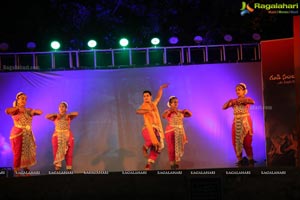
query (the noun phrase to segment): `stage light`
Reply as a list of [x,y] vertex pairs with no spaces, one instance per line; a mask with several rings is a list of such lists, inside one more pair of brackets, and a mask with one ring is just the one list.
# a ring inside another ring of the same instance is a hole
[[155,46],[157,46],[160,42],[159,38],[152,38],[151,40],[151,44]]
[[120,39],[119,43],[122,47],[126,47],[129,43],[128,39],[124,38]]
[[98,43],[94,40],[89,40],[87,44],[89,46],[87,47],[94,48],[97,44]]
[[232,37],[230,34],[227,34],[224,36],[224,40],[227,42],[231,42],[233,38]]
[[202,36],[196,36],[194,37],[194,41],[196,44],[200,44],[203,40]]
[[29,50],[34,50],[36,47],[37,46],[35,42],[28,42],[27,45],[26,45]]
[[261,38],[260,34],[258,33],[253,33],[252,37],[255,41],[259,41]]
[[1,51],[5,51],[8,50],[9,46],[8,43],[3,42],[3,43],[0,44],[0,49]]
[[178,37],[174,36],[172,37],[170,37],[168,41],[169,41],[170,44],[174,45],[178,43],[179,41]]
[[52,41],[51,44],[51,48],[55,50],[59,49],[60,47],[60,43],[57,41]]

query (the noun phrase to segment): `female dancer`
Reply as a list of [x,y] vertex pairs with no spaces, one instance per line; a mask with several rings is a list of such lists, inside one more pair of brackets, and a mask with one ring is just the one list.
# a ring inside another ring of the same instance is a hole
[[24,92],[20,92],[16,94],[16,99],[13,104],[13,107],[8,108],[5,110],[6,114],[11,115],[12,119],[13,119],[14,125],[11,130],[10,137],[11,144],[13,153],[13,166],[15,174],[19,177],[21,168],[23,168],[24,172],[29,176],[29,167],[30,167],[36,164],[36,145],[34,136],[32,130],[32,122],[33,116],[42,114],[42,110],[36,109],[26,108],[27,100],[27,96]]
[[162,116],[164,118],[168,121],[168,123],[166,127],[165,135],[167,144],[169,160],[171,168],[172,169],[178,169],[179,165],[178,164],[180,160],[184,153],[184,144],[187,143],[187,140],[183,124],[183,121],[184,117],[191,117],[192,113],[188,110],[187,109],[181,110],[178,109],[178,98],[174,96],[171,96],[167,104],[169,108],[169,109],[165,110]]
[[236,166],[242,166],[242,152],[244,148],[248,159],[249,165],[252,166],[254,165],[253,155],[252,142],[253,129],[252,126],[252,120],[249,111],[250,105],[254,104],[254,100],[249,97],[246,97],[247,91],[246,85],[243,83],[239,83],[236,87],[236,91],[237,97],[236,99],[232,99],[228,101],[223,105],[223,109],[228,109],[226,108],[233,107],[234,118],[232,126],[232,141],[235,153],[238,161]]
[[78,112],[73,112],[67,113],[68,104],[64,101],[62,101],[59,105],[59,113],[57,114],[48,114],[47,113],[46,118],[52,121],[54,121],[55,126],[55,130],[52,137],[52,145],[53,149],[54,163],[53,163],[56,171],[59,171],[61,169],[63,160],[66,160],[66,169],[71,171],[72,169],[73,147],[74,149],[74,138],[71,130],[70,129],[70,124],[73,119],[78,116]]

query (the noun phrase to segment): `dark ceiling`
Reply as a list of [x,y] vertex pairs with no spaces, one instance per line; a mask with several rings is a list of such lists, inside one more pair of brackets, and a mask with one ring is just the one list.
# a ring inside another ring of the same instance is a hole
[[[224,43],[224,34],[231,34],[233,38],[232,43],[244,43],[253,42],[252,33],[259,33],[262,40],[293,37],[292,27],[293,14],[270,14],[263,10],[256,9],[253,13],[247,14],[243,16],[240,14],[242,5],[242,0],[193,0],[104,0],[73,0],[65,1],[61,0],[33,1],[27,1],[15,2],[9,1],[5,2],[1,1],[1,22],[0,43],[8,42],[10,51],[22,51],[26,50],[26,42],[33,41],[37,43],[37,50],[43,51],[49,49],[49,42],[54,39],[61,41],[63,49],[85,49],[87,40],[92,38],[98,41],[98,48],[117,48],[119,37],[128,37],[131,47],[143,47],[150,46],[150,39],[155,36],[161,38],[161,46],[168,46],[168,38],[175,35],[179,38],[179,45],[194,45],[193,39],[195,35],[199,35],[203,37],[202,43],[207,45]],[[298,2],[292,0],[288,3]],[[279,0],[275,2],[282,2]]]

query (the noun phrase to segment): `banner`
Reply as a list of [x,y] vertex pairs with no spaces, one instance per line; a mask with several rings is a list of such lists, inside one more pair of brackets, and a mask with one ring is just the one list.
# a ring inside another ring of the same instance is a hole
[[[294,20],[294,44],[294,65],[295,69],[296,85],[296,101],[297,105],[296,120],[297,127],[296,131],[298,136],[300,136],[300,16],[294,16],[293,20]],[[300,150],[298,147],[297,154],[297,167],[299,167],[300,165]],[[298,145],[300,142],[300,137],[298,137]]]
[[263,80],[264,102],[265,125],[267,161],[267,166],[296,166],[297,139],[296,128],[296,105],[295,82],[294,65],[293,38],[289,39],[282,39],[278,40],[264,41],[261,43],[262,55],[262,68]]

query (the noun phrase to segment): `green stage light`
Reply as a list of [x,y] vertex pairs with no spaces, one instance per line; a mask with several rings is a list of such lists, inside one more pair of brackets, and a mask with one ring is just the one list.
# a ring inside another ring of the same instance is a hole
[[51,44],[51,48],[55,50],[59,49],[60,47],[60,43],[57,41],[52,41]]
[[129,43],[128,39],[124,38],[120,39],[119,43],[122,47],[126,47]]
[[98,43],[94,40],[89,40],[87,44],[90,48],[94,48],[97,44]]
[[160,42],[159,38],[154,38],[152,39],[151,40],[151,44],[155,46],[157,46]]

